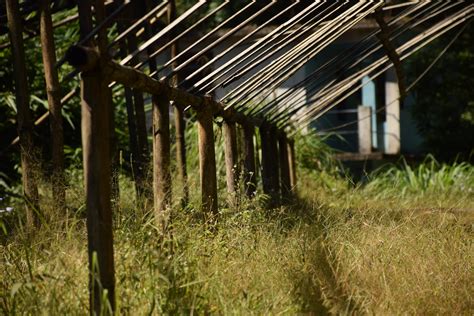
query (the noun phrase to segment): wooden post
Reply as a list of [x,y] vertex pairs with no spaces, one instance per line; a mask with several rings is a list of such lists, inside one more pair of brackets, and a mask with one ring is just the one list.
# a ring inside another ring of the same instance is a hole
[[250,198],[254,197],[256,192],[256,166],[254,144],[254,139],[255,129],[253,125],[247,123],[243,125],[244,137],[243,142],[244,140],[243,162],[244,170],[243,174],[244,178],[244,183],[246,195]]
[[55,44],[54,43],[52,21],[50,9],[50,0],[42,0],[40,6],[40,32],[43,62],[48,100],[51,141],[52,163],[52,191],[53,203],[56,210],[63,210],[65,206],[65,190],[64,167],[63,140],[63,123],[61,109],[62,107],[61,102],[60,87],[58,78],[58,74],[55,68],[56,60]]
[[287,145],[288,157],[289,165],[290,183],[293,194],[294,196],[296,193],[297,187],[297,183],[296,162],[296,158],[295,153],[294,140],[292,139],[287,139]]
[[270,154],[272,165],[271,170],[274,170],[271,172],[272,192],[272,206],[276,206],[280,204],[280,167],[278,141],[278,132],[275,127],[271,126],[269,132]]
[[271,186],[272,186],[271,177],[271,172],[272,166],[270,154],[269,137],[269,129],[268,124],[264,123],[260,126],[261,150],[262,156],[261,160],[262,170],[262,183],[264,195],[265,194],[270,196],[272,191]]
[[[179,179],[182,189],[181,203],[183,207],[188,203],[189,196],[189,192],[187,180],[186,153],[186,141],[185,136],[186,122],[185,122],[183,109],[174,102],[174,116],[175,130],[176,152],[176,166]],[[176,18],[176,5],[174,0],[168,0],[168,24],[171,24]],[[173,58],[178,54],[178,44],[175,43],[171,46],[170,57]],[[175,74],[172,79],[172,85],[177,87],[178,79],[178,74]],[[175,68],[176,64],[172,64],[173,68]]]
[[35,153],[33,141],[33,127],[29,105],[29,96],[25,56],[24,51],[22,18],[19,11],[18,0],[7,0],[6,5],[9,33],[12,46],[13,63],[15,84],[15,93],[17,109],[17,118],[21,160],[23,192],[27,203],[26,208],[27,222],[29,226],[38,225],[39,219],[36,213],[39,209],[39,197],[34,169],[35,159]]
[[226,175],[227,191],[231,194],[234,201],[235,201],[235,195],[238,190],[238,177],[239,173],[238,166],[237,139],[236,123],[229,120],[225,120],[223,124],[224,148],[225,153]]
[[[98,315],[107,310],[108,306],[103,304],[103,294],[106,290],[107,298],[113,313],[115,306],[115,290],[113,244],[111,198],[110,190],[111,168],[109,139],[110,129],[110,103],[108,99],[108,81],[102,74],[100,66],[81,74],[81,117],[83,153],[84,179],[86,198],[88,245],[90,280],[90,313]],[[78,5],[81,30],[81,37],[86,36],[92,29],[91,1],[80,1]],[[103,15],[103,3],[98,0],[95,7],[97,23]],[[100,33],[99,38],[100,47],[104,47],[104,34]],[[101,50],[103,59],[105,52]]]
[[358,106],[358,133],[359,153],[364,154],[370,154],[372,151],[372,122],[371,107],[367,106]]
[[171,185],[170,156],[169,103],[169,99],[161,95],[154,95],[152,100],[153,104],[153,175],[154,203],[155,217],[158,225],[162,228],[162,232],[165,232],[169,218],[169,212],[171,208]]
[[278,146],[274,128],[266,123],[263,123],[260,129],[262,152],[262,174],[263,190],[265,194],[269,195],[271,199],[270,206],[275,206],[279,204],[279,185]]
[[281,188],[282,200],[288,202],[291,198],[291,190],[290,171],[288,145],[286,134],[282,130],[278,138],[279,146],[279,154],[280,170]]
[[210,103],[209,97],[206,97],[206,102],[204,107],[197,113],[198,125],[200,173],[201,181],[202,208],[204,215],[212,220],[212,217],[216,217],[218,212],[217,187],[216,172],[215,150],[214,143],[213,120],[213,112]]
[[[135,117],[135,125],[137,133],[137,147],[138,151],[136,157],[134,157],[135,170],[135,181],[138,200],[143,202],[149,199],[150,195],[149,185],[147,179],[149,171],[149,156],[148,139],[146,121],[146,116],[144,106],[144,99],[142,90],[133,89]],[[130,52],[135,51],[137,47],[137,43],[135,35],[134,33],[127,38],[128,48]]]

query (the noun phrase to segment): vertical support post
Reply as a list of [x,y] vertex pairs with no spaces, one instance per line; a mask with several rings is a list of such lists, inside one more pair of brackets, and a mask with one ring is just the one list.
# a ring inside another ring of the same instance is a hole
[[263,193],[270,196],[272,191],[271,172],[272,174],[272,157],[270,156],[269,133],[269,126],[264,122],[260,127],[261,151],[262,179],[262,183],[263,189]]
[[225,155],[226,175],[227,191],[231,194],[234,201],[235,201],[235,195],[238,190],[238,177],[239,173],[238,166],[237,141],[236,123],[229,120],[225,120],[223,124],[224,147]]
[[211,218],[216,216],[218,212],[217,190],[216,167],[213,125],[213,113],[211,105],[209,101],[209,97],[206,97],[206,101],[202,110],[197,113],[198,127],[199,154],[200,168],[201,191],[202,197],[202,208],[204,215]]
[[291,200],[291,190],[290,171],[289,160],[288,149],[287,138],[285,133],[282,130],[278,138],[279,146],[279,154],[280,170],[281,188],[282,200],[287,202],[287,201]]
[[243,163],[244,170],[243,175],[244,179],[244,183],[246,195],[250,198],[254,197],[256,192],[256,164],[255,160],[254,137],[255,130],[254,126],[246,122],[243,126],[244,136],[244,146],[243,157],[244,165]]
[[297,188],[297,182],[296,163],[295,148],[293,139],[287,139],[287,144],[288,158],[289,164],[290,184],[292,189],[293,195],[295,195]]
[[[182,191],[181,203],[183,207],[188,203],[189,195],[189,190],[187,180],[186,153],[186,142],[185,135],[186,123],[184,117],[184,111],[178,104],[174,104],[174,115],[176,146],[176,164],[178,176],[181,183]],[[176,18],[176,5],[174,0],[168,0],[168,24],[171,24]],[[170,58],[176,57],[178,50],[178,44],[174,42],[171,46]],[[175,74],[172,78],[172,82],[173,86],[176,86],[178,82],[178,74]],[[175,68],[175,62],[172,66]]]
[[53,201],[55,209],[59,211],[64,209],[65,205],[65,190],[64,167],[63,140],[63,123],[61,109],[62,107],[61,102],[60,87],[58,78],[58,74],[55,68],[56,60],[55,44],[54,43],[52,21],[50,9],[50,0],[42,0],[40,6],[40,32],[42,51],[42,55],[45,77],[49,111],[52,163],[52,191]]
[[269,137],[270,141],[270,157],[273,157],[272,161],[273,165],[272,170],[274,171],[271,173],[272,189],[272,198],[275,206],[279,205],[281,201],[280,198],[281,189],[280,182],[280,163],[279,158],[278,137],[278,133],[277,129],[273,126],[271,126],[270,131]]
[[263,190],[265,194],[269,195],[271,199],[270,206],[274,206],[279,204],[279,178],[278,155],[278,147],[277,140],[274,128],[267,123],[263,123],[260,129],[262,148],[262,174]]
[[[103,77],[100,66],[81,74],[81,117],[84,175],[84,180],[86,199],[88,240],[90,299],[90,313],[98,315],[110,308],[112,314],[115,309],[115,276],[114,266],[111,197],[111,166],[109,141],[110,127],[110,104],[107,78]],[[91,1],[81,1],[78,3],[79,9],[79,17],[82,37],[89,33],[92,29]],[[99,48],[101,55],[101,63],[104,62],[106,42],[105,31],[99,33]],[[97,0],[95,6],[97,24],[102,20],[104,13],[103,1]],[[103,296],[105,290],[109,305],[104,305]]]
[[393,67],[386,71],[385,95],[386,105],[386,131],[385,129],[386,137],[386,153],[395,155],[400,153],[401,148],[400,139],[400,95],[399,86],[397,82],[397,76],[395,71]]
[[372,108],[368,106],[358,106],[358,135],[359,153],[364,154],[370,154],[372,151],[372,118],[371,120],[372,114]]
[[24,50],[22,18],[20,14],[18,0],[7,0],[6,5],[9,33],[12,46],[13,63],[15,84],[15,93],[17,109],[17,127],[19,138],[22,173],[22,180],[24,196],[27,202],[26,208],[27,222],[29,226],[38,225],[39,219],[36,213],[39,209],[39,196],[34,169],[35,159],[35,153],[33,139],[33,125],[29,108],[29,97],[27,75],[25,55]]
[[154,204],[155,218],[158,226],[162,228],[162,232],[165,232],[170,215],[169,212],[171,209],[171,186],[170,155],[169,104],[169,99],[162,95],[155,95],[152,97],[153,109],[153,177],[154,199]]

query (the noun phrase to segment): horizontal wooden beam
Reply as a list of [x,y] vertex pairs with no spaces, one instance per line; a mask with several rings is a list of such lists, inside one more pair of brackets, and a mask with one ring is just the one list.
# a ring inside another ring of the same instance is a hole
[[185,107],[189,106],[197,111],[201,111],[205,107],[211,106],[213,115],[222,117],[227,120],[231,120],[241,124],[249,123],[258,126],[264,121],[254,117],[251,118],[242,113],[238,112],[231,108],[226,110],[223,104],[214,100],[208,102],[204,102],[206,97],[194,95],[184,90],[170,86],[165,82],[154,79],[143,72],[131,67],[122,65],[110,59],[105,61],[101,64],[97,49],[89,47],[75,45],[70,47],[67,52],[65,58],[74,67],[81,71],[89,70],[101,66],[105,76],[112,82],[117,82],[127,87],[155,95],[163,95],[180,106]]

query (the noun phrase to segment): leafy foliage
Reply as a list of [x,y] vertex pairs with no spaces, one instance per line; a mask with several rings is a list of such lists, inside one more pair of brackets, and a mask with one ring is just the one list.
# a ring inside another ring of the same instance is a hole
[[[436,65],[414,89],[415,103],[413,110],[413,115],[424,138],[428,149],[441,159],[451,159],[460,154],[466,159],[472,159],[471,152],[474,147],[474,88],[474,74],[474,23],[471,22],[464,32]],[[409,76],[413,79],[425,70],[428,66],[440,53],[453,37],[443,36],[434,43],[411,58],[407,68]]]

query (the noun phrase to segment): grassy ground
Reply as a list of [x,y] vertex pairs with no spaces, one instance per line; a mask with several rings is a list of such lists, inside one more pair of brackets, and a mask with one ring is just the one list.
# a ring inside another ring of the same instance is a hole
[[[159,238],[149,211],[134,206],[132,185],[126,180],[122,181],[122,197],[114,221],[117,292],[117,309],[122,314],[257,314],[335,313],[340,314],[435,314],[472,315],[474,308],[473,250],[474,174],[472,166],[462,165],[442,168],[428,163],[417,169],[394,169],[374,175],[367,185],[355,187],[345,180],[324,172],[304,173],[300,180],[300,200],[290,207],[267,211],[261,207],[262,201],[244,201],[239,208],[223,209],[217,229],[213,229],[201,222],[194,208],[176,211],[171,234],[164,238]],[[14,222],[16,218],[4,218],[14,230],[2,237],[0,252],[1,277],[0,306],[3,314],[42,314],[46,315],[86,314],[88,303],[86,242],[84,212],[80,189],[71,189],[68,193],[70,212],[59,218],[48,214],[47,223],[38,231],[28,233]]]

